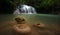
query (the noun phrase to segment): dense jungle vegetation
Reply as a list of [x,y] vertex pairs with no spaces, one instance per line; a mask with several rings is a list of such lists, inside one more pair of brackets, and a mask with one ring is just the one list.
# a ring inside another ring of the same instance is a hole
[[0,14],[12,14],[14,10],[15,10],[17,6],[21,4],[25,4],[35,7],[35,8],[38,14],[39,13],[45,13],[49,14],[47,13],[54,14],[59,14],[60,12],[60,0],[0,0]]

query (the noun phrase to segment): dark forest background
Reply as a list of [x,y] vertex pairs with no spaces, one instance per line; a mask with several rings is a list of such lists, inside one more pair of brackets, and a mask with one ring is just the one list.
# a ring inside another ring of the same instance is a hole
[[0,0],[0,14],[12,14],[18,5],[23,4],[25,4],[35,7],[35,8],[38,14],[39,13],[52,14],[60,14],[60,0]]

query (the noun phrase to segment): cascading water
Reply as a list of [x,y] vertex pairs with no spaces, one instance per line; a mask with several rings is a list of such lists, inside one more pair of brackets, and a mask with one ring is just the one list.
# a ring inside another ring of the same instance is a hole
[[14,12],[13,14],[22,14],[20,13],[25,14],[36,14],[36,11],[34,7],[26,5],[20,5],[22,6],[18,6],[18,7]]

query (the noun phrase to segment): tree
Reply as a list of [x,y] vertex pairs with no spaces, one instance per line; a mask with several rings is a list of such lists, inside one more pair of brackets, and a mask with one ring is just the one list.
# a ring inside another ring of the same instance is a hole
[[13,13],[13,12],[18,4],[20,3],[20,0],[1,0],[0,3],[0,14],[8,14]]
[[36,9],[39,14],[42,10],[44,12],[45,11],[49,13],[48,11],[53,9],[54,10],[59,10],[60,12],[59,7],[60,9],[60,0],[0,0],[0,13],[4,13],[2,12],[7,13],[11,13],[15,10],[17,6],[21,4],[25,4],[30,5],[36,8]]

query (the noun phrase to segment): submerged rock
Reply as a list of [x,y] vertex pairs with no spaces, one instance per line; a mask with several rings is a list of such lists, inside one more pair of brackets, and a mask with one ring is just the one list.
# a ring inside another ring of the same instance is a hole
[[17,24],[19,25],[14,25],[13,28],[15,32],[23,34],[26,33],[24,34],[29,33],[31,32],[31,28],[29,26],[25,24]]
[[26,34],[31,32],[31,28],[25,23],[25,19],[17,17],[16,19],[15,17],[15,19],[17,23],[16,25],[13,25],[13,30],[17,33],[22,34]]
[[32,25],[38,28],[42,29],[46,28],[45,24],[39,23]]

